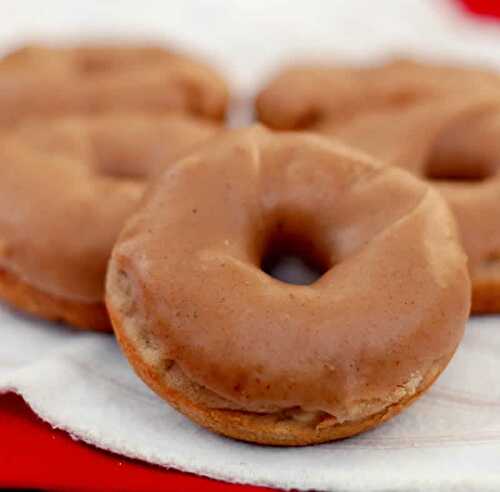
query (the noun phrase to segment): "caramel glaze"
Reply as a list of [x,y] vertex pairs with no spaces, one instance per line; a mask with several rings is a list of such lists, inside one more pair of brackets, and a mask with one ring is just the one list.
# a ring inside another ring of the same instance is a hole
[[228,91],[225,83],[215,71],[199,62],[158,47],[97,45],[72,48],[51,48],[43,46],[28,46],[15,51],[0,61],[0,125],[11,125],[32,116],[64,116],[70,114],[88,114],[130,111],[164,113],[174,110],[202,116],[207,118],[220,119],[224,116],[228,99]]
[[341,126],[352,117],[366,111],[390,108],[398,108],[403,109],[426,100],[438,100],[451,95],[476,94],[486,91],[493,91],[500,94],[500,77],[497,73],[472,67],[465,67],[413,61],[409,59],[395,59],[382,64],[359,68],[344,66],[301,66],[291,67],[281,72],[261,91],[256,100],[256,108],[259,119],[269,127],[277,129],[312,129],[315,125],[327,122],[330,128],[337,124]]
[[402,112],[394,109],[381,110],[361,114],[342,127],[337,126],[331,131],[326,124],[317,130],[332,135],[373,155],[387,163],[402,167],[427,180],[441,192],[448,202],[457,219],[465,250],[468,255],[472,278],[487,275],[494,262],[500,260],[500,98],[478,97],[466,100],[462,98],[421,104]]
[[[137,320],[124,336],[133,342],[148,370],[166,375],[174,367],[195,384],[216,397],[211,405],[257,412],[275,412],[288,409],[328,412],[340,421],[361,417],[394,401],[391,397],[413,381],[415,387],[432,372],[437,361],[447,361],[459,344],[469,310],[470,287],[464,254],[458,242],[454,221],[440,195],[404,171],[377,163],[338,144],[313,135],[288,133],[276,134],[258,127],[228,132],[166,171],[148,192],[144,204],[127,223],[113,251],[107,282],[107,305],[114,314]],[[290,238],[306,237],[329,269],[314,283],[306,286],[286,284],[265,274],[260,267],[265,246],[277,231]]]
[[42,291],[64,299],[70,299],[90,303],[102,300],[106,267],[112,247],[125,220],[136,208],[145,188],[147,180],[197,144],[213,135],[218,130],[214,125],[186,116],[176,115],[157,117],[138,114],[130,114],[124,118],[118,116],[80,117],[28,122],[0,135],[0,267],[14,274],[27,283]]

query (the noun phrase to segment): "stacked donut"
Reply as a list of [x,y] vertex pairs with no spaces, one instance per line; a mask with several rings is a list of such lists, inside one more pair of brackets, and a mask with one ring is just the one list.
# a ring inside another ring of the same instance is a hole
[[[208,66],[156,47],[104,47],[63,49],[28,47],[7,56],[0,64],[0,298],[23,311],[83,329],[113,330],[124,353],[140,377],[162,398],[197,423],[219,433],[247,441],[276,445],[306,445],[351,436],[388,420],[420,396],[444,370],[460,342],[471,303],[469,269],[473,279],[474,308],[479,311],[500,309],[499,294],[492,294],[499,270],[499,241],[496,145],[498,76],[477,70],[421,65],[402,60],[374,68],[300,68],[287,71],[260,93],[257,102],[258,117],[267,125],[233,130],[222,128],[229,96],[224,81]],[[313,266],[318,275],[308,283],[292,284],[274,277],[269,265],[284,255],[295,255]],[[461,181],[430,182],[453,175]]]
[[27,47],[10,54],[0,62],[0,208],[0,296],[16,307],[45,318],[64,321],[76,327],[110,331],[111,327],[104,303],[104,277],[112,247],[124,222],[137,206],[150,179],[186,152],[219,131],[218,122],[223,117],[227,103],[226,85],[214,71],[195,61],[156,47],[87,46],[68,49]]

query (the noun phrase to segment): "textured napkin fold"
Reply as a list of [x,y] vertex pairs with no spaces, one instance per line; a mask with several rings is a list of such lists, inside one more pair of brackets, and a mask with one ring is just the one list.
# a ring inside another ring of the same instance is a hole
[[471,320],[461,347],[447,370],[430,391],[405,412],[379,428],[349,440],[311,447],[282,449],[245,444],[217,436],[197,426],[173,410],[155,395],[136,377],[121,354],[113,338],[109,335],[76,333],[68,329],[20,316],[0,305],[0,324],[2,332],[0,347],[0,391],[15,391],[21,394],[38,415],[56,427],[66,430],[79,439],[114,452],[158,464],[233,482],[259,484],[287,488],[345,491],[383,491],[500,490],[500,317],[484,317]]

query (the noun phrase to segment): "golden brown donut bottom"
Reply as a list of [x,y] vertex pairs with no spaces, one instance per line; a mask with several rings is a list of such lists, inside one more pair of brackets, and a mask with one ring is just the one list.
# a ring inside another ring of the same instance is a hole
[[99,330],[111,330],[103,302],[104,279],[108,258],[115,240],[125,220],[137,206],[148,180],[185,153],[218,131],[214,125],[184,115],[154,116],[133,113],[123,116],[115,115],[67,118],[27,122],[0,135],[0,153],[3,165],[0,169],[0,297],[20,309],[51,320],[62,320],[76,327]]
[[15,51],[0,61],[0,126],[10,126],[27,118],[110,113],[115,112],[145,112],[155,114],[163,114],[173,111],[183,112],[211,119],[220,120],[224,118],[228,100],[228,90],[226,84],[216,72],[202,63],[159,47],[151,46],[90,45],[71,48],[54,48],[43,46],[28,46]]
[[472,311],[476,313],[500,313],[500,207],[500,98],[486,97],[476,97],[466,100],[462,98],[421,104],[404,111],[389,109],[363,113],[341,126],[335,125],[332,130],[326,122],[316,130],[331,135],[372,155],[387,163],[407,169],[432,184],[444,195],[457,219],[465,250],[468,255],[472,284]]
[[[197,422],[230,437],[270,444],[293,445],[321,442],[350,435],[377,424],[406,406],[436,378],[453,354],[462,335],[470,304],[470,288],[464,255],[458,243],[454,222],[441,196],[408,174],[379,164],[328,140],[305,134],[274,134],[257,127],[226,134],[165,172],[149,192],[140,210],[128,222],[115,246],[108,271],[106,301],[117,337],[136,372],[161,396]],[[328,266],[322,277],[311,285],[289,285],[272,278],[259,268],[267,244],[277,231],[294,243],[301,237]]]
[[140,354],[135,345],[126,335],[127,330],[120,325],[122,318],[120,314],[115,315],[111,309],[110,314],[117,339],[125,355],[143,381],[172,406],[198,424],[219,434],[248,442],[274,446],[301,446],[324,443],[353,436],[380,425],[403,411],[424,393],[433,383],[450,360],[439,360],[425,376],[418,386],[399,400],[388,405],[382,410],[367,417],[356,420],[339,423],[326,414],[319,412],[317,414],[302,412],[298,409],[267,414],[213,407],[209,396],[205,402],[199,394],[200,388],[178,371],[169,368],[164,372],[157,372]]
[[56,322],[62,322],[76,328],[87,330],[103,331],[107,332],[112,331],[108,314],[104,302],[84,303],[49,294],[30,285],[9,271],[0,268],[0,298],[14,308],[34,316]]

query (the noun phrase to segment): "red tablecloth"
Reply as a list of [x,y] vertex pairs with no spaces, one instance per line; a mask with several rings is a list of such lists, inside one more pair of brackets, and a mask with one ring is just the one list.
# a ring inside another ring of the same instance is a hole
[[75,441],[66,433],[53,429],[34,414],[19,396],[12,394],[0,395],[0,488],[35,488],[56,491],[100,492],[104,490],[126,492],[172,491],[237,492],[258,492],[269,490],[264,488],[229,484],[173,470],[167,470],[96,449],[80,441]]
[[483,16],[495,18],[500,18],[500,0],[461,0],[461,3],[465,6],[466,10],[471,13]]

